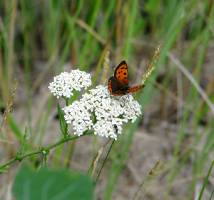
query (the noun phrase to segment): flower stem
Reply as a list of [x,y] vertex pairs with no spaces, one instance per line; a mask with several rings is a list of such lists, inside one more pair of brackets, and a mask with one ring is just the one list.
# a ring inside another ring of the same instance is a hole
[[84,136],[92,134],[91,132],[86,132],[86,133],[80,136],[68,136],[64,138],[61,139],[55,143],[47,146],[45,147],[43,147],[28,153],[20,155],[17,154],[16,156],[5,163],[1,165],[0,166],[0,172],[1,174],[3,170],[4,172],[4,169],[9,167],[14,163],[18,161],[21,161],[26,158],[29,157],[39,154],[44,154],[44,152],[48,153],[51,150],[63,144],[76,139],[82,136]]

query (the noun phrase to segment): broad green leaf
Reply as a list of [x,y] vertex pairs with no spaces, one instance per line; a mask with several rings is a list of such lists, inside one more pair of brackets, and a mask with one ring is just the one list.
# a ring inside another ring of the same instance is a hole
[[89,177],[80,174],[75,172],[71,172],[65,169],[57,170],[51,170],[47,168],[41,168],[40,170],[36,171],[27,166],[23,165],[18,172],[15,179],[12,190],[14,196],[16,200],[93,200],[93,184]]

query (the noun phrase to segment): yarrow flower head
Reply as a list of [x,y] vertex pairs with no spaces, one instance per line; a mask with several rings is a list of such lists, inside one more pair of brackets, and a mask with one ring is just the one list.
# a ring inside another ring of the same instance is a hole
[[75,133],[73,134],[82,135],[85,130],[93,130],[95,135],[103,136],[105,137],[117,139],[118,134],[122,134],[122,125],[130,121],[134,122],[137,118],[137,117],[141,115],[141,107],[138,102],[134,100],[133,96],[128,94],[120,97],[111,96],[106,86],[99,85],[94,89],[89,90],[89,92],[84,94],[80,100],[74,102],[69,106],[68,106],[63,109],[65,113],[65,119],[67,123],[72,123]]
[[[64,118],[67,124],[71,124],[74,131],[74,134],[79,136],[84,134],[85,131],[90,130],[94,131],[95,135],[103,136],[109,138],[117,139],[118,135],[122,133],[122,126],[129,121],[133,122],[142,114],[141,107],[138,102],[134,100],[133,96],[129,94],[121,96],[112,96],[106,86],[100,85],[95,88],[90,90],[82,95],[82,97],[78,100],[73,101],[73,103],[63,108],[64,114],[65,112]],[[49,84],[49,88],[52,94],[58,98],[61,97],[69,98],[73,95],[73,90],[80,91],[81,89],[85,89],[91,85],[91,76],[85,72],[78,70],[72,70],[70,73],[64,72],[54,78],[54,81]]]
[[48,87],[53,95],[57,97],[57,98],[62,97],[70,98],[73,94],[73,90],[80,91],[81,89],[85,89],[91,86],[91,75],[83,71],[77,70],[71,70],[71,72],[63,72],[60,74],[54,77],[54,81],[50,83]]
[[79,136],[83,134],[86,130],[90,130],[91,129],[93,124],[91,118],[90,114],[85,107],[84,103],[80,101],[75,101],[70,105],[64,108],[63,109],[65,113],[65,115],[64,117],[66,121],[68,124],[73,123],[73,129],[76,131],[73,133]]

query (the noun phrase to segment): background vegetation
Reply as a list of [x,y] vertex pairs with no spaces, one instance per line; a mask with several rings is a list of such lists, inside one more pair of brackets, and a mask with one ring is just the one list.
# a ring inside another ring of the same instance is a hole
[[[124,58],[129,65],[132,82],[139,83],[148,63],[152,56],[155,48],[161,43],[160,55],[155,71],[144,89],[136,95],[136,99],[142,104],[144,112],[143,117],[134,124],[130,124],[124,128],[124,132],[114,144],[96,187],[96,196],[104,199],[211,199],[214,192],[214,176],[212,172],[214,143],[214,66],[214,4],[212,0],[158,0],[129,0],[125,1],[77,0],[73,1],[67,0],[37,0],[33,1],[25,0],[2,0],[0,4],[0,95],[1,119],[0,148],[0,161],[2,165],[13,157],[36,149],[46,144],[54,143],[60,136],[59,122],[56,115],[57,111],[56,102],[46,87],[54,75],[64,70],[77,67],[93,74],[94,85],[101,83],[106,84],[109,76],[113,73],[114,67]],[[56,168],[62,167],[75,169],[86,173],[94,156],[103,147],[103,155],[107,151],[109,144],[99,138],[87,136],[78,140],[58,147],[46,156],[34,156],[24,160],[38,167],[45,165]],[[19,165],[16,161],[16,164],[1,167],[0,184],[0,195],[3,199],[7,199]],[[112,67],[108,72],[103,72],[103,60],[108,49],[110,53],[110,63]]]

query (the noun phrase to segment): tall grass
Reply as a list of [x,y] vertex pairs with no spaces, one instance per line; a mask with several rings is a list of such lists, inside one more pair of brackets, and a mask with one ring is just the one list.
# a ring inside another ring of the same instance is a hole
[[[204,72],[207,53],[211,46],[214,34],[213,30],[214,24],[214,6],[211,0],[200,1],[194,0],[187,1],[173,0],[157,1],[153,0],[141,1],[136,0],[120,1],[103,1],[99,0],[89,1],[78,0],[74,1],[67,0],[59,1],[52,0],[46,1],[13,0],[9,1],[0,1],[0,106],[6,109],[14,86],[14,80],[18,80],[18,88],[24,88],[24,101],[20,104],[25,104],[24,119],[24,125],[12,113],[8,113],[8,120],[1,129],[1,139],[8,140],[12,139],[19,144],[23,142],[24,135],[30,135],[30,144],[27,148],[41,145],[48,131],[48,127],[51,111],[55,106],[53,99],[47,95],[43,103],[39,107],[36,121],[35,118],[34,99],[40,90],[49,80],[49,76],[62,71],[66,63],[81,67],[81,69],[94,73],[96,84],[103,71],[102,64],[106,51],[110,50],[111,65],[116,65],[121,59],[126,59],[130,66],[131,75],[137,65],[136,70],[140,70],[142,60],[148,60],[157,45],[161,44],[162,48],[156,69],[145,89],[136,96],[144,108],[152,106],[153,94],[161,92],[154,84],[157,76],[164,71],[164,77],[160,84],[165,90],[172,93],[178,99],[183,101],[181,116],[177,120],[177,128],[175,145],[170,160],[166,160],[167,166],[167,186],[165,192],[166,197],[168,196],[182,170],[189,166],[192,174],[192,181],[187,185],[189,192],[186,198],[190,198],[195,195],[196,184],[201,180],[197,177],[204,177],[207,173],[214,146],[214,136],[213,115],[195,88],[173,63],[168,57],[169,53],[174,53],[180,61],[186,67],[198,84],[204,83]],[[129,125],[124,128],[124,133],[115,144],[110,154],[107,182],[104,193],[104,200],[113,199],[112,195],[116,191],[119,178],[123,172],[136,131],[143,119],[139,119],[135,124]],[[54,165],[60,165],[60,161],[56,163],[60,156],[69,157],[69,152],[66,156],[63,149],[68,147],[58,147],[53,160]],[[9,157],[16,151],[18,147],[7,145],[7,149],[4,153],[4,157]],[[210,83],[206,83],[207,87],[203,88],[209,99],[214,99],[213,91],[207,90]],[[182,148],[189,134],[191,135],[191,141],[183,153]],[[183,96],[177,91],[178,85],[177,76],[182,86]],[[173,103],[178,104],[165,93],[163,97]],[[206,126],[201,129],[201,120],[206,121]],[[203,138],[204,142],[201,149],[197,148]],[[169,113],[167,105],[160,105]],[[176,87],[176,92],[173,88],[172,82]],[[191,129],[191,133],[187,132]]]

